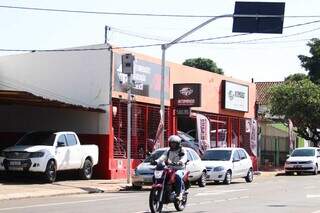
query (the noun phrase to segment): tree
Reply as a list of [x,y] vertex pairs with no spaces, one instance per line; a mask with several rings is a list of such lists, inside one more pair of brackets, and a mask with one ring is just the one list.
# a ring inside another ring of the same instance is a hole
[[216,63],[210,59],[206,58],[202,58],[198,57],[200,58],[194,58],[185,60],[183,63],[183,65],[184,65],[197,68],[200,69],[205,70],[216,73],[220,74],[224,74],[223,70],[222,69],[217,67]]
[[305,79],[300,81],[288,81],[283,84],[274,87],[269,91],[271,96],[270,101],[270,110],[271,114],[276,115],[281,115],[283,122],[288,121],[290,118],[296,128],[296,132],[305,139],[313,142],[314,146],[320,145],[320,133],[319,129],[320,125],[320,86],[315,84],[308,79]]
[[285,78],[285,82],[292,81],[297,81],[295,82],[307,79],[310,79],[308,78],[310,77],[305,74],[301,73],[297,73],[295,74],[289,75],[289,76]]
[[299,55],[298,58],[300,59],[302,67],[307,71],[310,78],[314,83],[320,84],[320,40],[316,38],[314,38],[306,45],[310,47],[310,49],[309,51],[311,55],[309,58],[309,56]]

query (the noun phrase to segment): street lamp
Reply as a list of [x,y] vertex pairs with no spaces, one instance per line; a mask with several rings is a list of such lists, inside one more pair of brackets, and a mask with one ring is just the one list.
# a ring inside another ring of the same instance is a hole
[[[213,17],[194,28],[189,31],[171,42],[166,44],[161,45],[162,54],[161,71],[161,90],[160,101],[162,117],[162,124],[165,125],[165,116],[164,97],[165,63],[165,54],[167,49],[173,45],[177,43],[189,35],[212,22],[218,19],[225,18],[234,17],[233,28],[233,32],[261,33],[282,33],[283,26],[284,12],[285,3],[279,2],[235,2],[235,10],[234,14],[229,14],[218,16]],[[161,142],[160,147],[164,147],[164,127],[161,133]]]

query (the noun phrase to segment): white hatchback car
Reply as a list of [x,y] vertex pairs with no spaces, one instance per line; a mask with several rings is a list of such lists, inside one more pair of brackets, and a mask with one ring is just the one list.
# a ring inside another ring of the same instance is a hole
[[319,148],[309,147],[305,147],[303,148],[298,148],[294,150],[291,154],[291,156],[286,160],[285,167],[285,173],[288,175],[292,174],[296,171],[299,175],[303,172],[310,172],[317,176],[318,172],[318,167],[320,164],[320,150]]
[[246,182],[253,182],[253,168],[251,158],[245,150],[241,148],[214,148],[206,151],[202,159],[206,167],[207,171],[207,181],[213,181],[218,184],[221,180],[225,184],[230,184],[233,178],[245,178]]

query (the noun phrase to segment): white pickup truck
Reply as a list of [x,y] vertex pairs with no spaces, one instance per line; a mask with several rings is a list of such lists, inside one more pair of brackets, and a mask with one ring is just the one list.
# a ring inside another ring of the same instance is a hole
[[98,163],[98,147],[95,145],[80,145],[80,142],[77,136],[74,132],[33,132],[23,136],[14,146],[4,149],[0,154],[0,171],[14,172],[18,171],[31,172],[38,172],[43,173],[47,182],[55,182],[57,171],[68,170],[80,170],[80,177],[83,179],[90,179],[93,171],[93,166]]

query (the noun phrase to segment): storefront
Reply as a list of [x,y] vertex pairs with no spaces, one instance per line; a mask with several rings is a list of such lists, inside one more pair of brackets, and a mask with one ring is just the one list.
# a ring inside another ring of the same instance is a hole
[[[46,53],[31,53],[0,58],[2,81],[8,82],[5,87],[0,86],[0,90],[23,91],[42,97],[51,101],[56,101],[85,109],[91,108],[91,111],[73,108],[63,109],[52,109],[52,106],[46,105],[29,108],[25,103],[17,101],[11,104],[15,105],[19,102],[22,106],[20,114],[7,118],[11,120],[10,130],[5,126],[0,126],[0,139],[5,138],[5,133],[17,136],[25,132],[39,130],[69,130],[77,132],[84,143],[93,143],[99,145],[100,155],[99,164],[96,168],[97,177],[113,179],[126,177],[127,151],[127,78],[122,72],[121,63],[121,54],[128,53],[118,49],[110,50],[104,45],[81,47],[82,50],[90,47],[90,51],[69,51]],[[183,131],[197,138],[197,113],[209,120],[210,147],[229,146],[244,147],[254,158],[256,142],[253,135],[255,111],[255,85],[224,76],[173,63],[167,63],[165,71],[165,108],[166,108],[164,129],[166,138],[177,131]],[[134,84],[132,99],[132,137],[131,166],[133,170],[145,157],[147,152],[153,151],[158,145],[157,141],[159,133],[162,127],[160,123],[160,95],[161,63],[159,59],[134,53],[136,59],[133,78]],[[174,104],[173,93],[173,84],[195,83],[201,86],[201,105],[190,108],[191,112],[186,116],[180,115]],[[15,107],[4,104],[1,114],[8,113],[14,115]],[[34,118],[40,122],[34,122]]]

